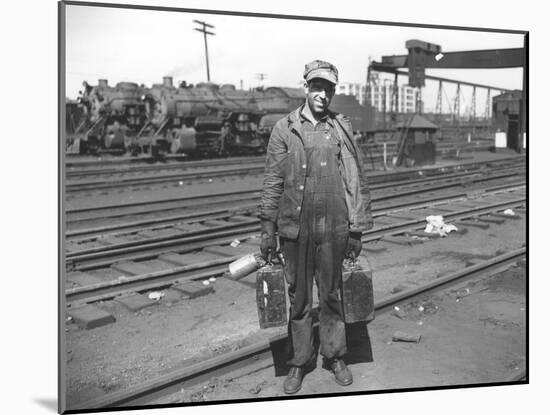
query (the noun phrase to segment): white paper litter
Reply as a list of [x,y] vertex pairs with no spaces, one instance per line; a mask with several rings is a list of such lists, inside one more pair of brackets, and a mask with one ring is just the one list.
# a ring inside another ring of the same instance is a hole
[[202,284],[208,286],[206,285],[210,285],[210,282],[208,280],[204,280],[202,283]]
[[236,239],[234,240],[230,243],[231,248],[232,247],[238,247],[236,246],[240,245],[240,241],[237,239]]
[[515,212],[511,209],[507,209],[505,210],[504,210],[503,214],[511,216],[515,216]]
[[157,301],[161,299],[165,294],[162,292],[152,292],[148,294],[148,298],[151,300],[153,300]]
[[443,237],[447,236],[450,232],[454,231],[458,231],[457,226],[450,224],[446,224],[443,219],[443,216],[437,215],[431,215],[426,217],[427,225],[423,232],[430,233],[437,233]]

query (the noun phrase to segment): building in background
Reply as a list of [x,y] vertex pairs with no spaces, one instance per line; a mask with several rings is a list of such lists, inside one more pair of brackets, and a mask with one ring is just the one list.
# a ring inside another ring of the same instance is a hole
[[[381,83],[375,81],[371,83],[371,90],[370,103],[377,111],[384,112],[390,112],[392,107],[393,82],[389,82]],[[417,106],[419,89],[411,87],[407,85],[400,85],[398,88],[398,105],[397,112],[402,113],[412,113],[417,112]],[[366,97],[366,85],[357,83],[342,83],[337,86],[336,94],[353,95],[360,103],[364,104]]]

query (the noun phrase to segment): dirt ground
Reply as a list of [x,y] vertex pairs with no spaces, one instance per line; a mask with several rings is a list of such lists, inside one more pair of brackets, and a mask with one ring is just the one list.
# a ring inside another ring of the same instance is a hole
[[[237,349],[259,338],[267,339],[281,332],[280,328],[259,330],[255,303],[254,274],[238,282],[220,278],[212,284],[216,290],[213,294],[192,300],[178,300],[171,291],[156,305],[131,314],[117,303],[105,302],[100,306],[115,313],[117,321],[109,325],[89,330],[80,330],[73,324],[66,324],[68,408],[88,399],[131,386],[214,355]],[[446,301],[437,313],[414,320],[385,317],[375,320],[369,327],[374,362],[356,364],[353,369],[356,380],[350,390],[364,390],[484,382],[499,380],[513,368],[522,366],[525,346],[524,293],[511,282],[512,294],[506,287],[496,286],[458,302]],[[522,247],[526,241],[526,223],[523,217],[487,229],[469,228],[465,235],[452,234],[448,237],[410,246],[402,246],[380,241],[371,246],[380,252],[367,254],[374,269],[373,280],[376,300],[385,297],[397,290],[410,288],[441,275],[461,269],[480,259]],[[241,383],[221,388],[214,385],[203,399],[227,399],[239,397],[272,396],[280,394],[283,378],[276,378],[268,370]],[[328,372],[318,368],[301,392],[305,394],[344,389],[334,385]],[[388,339],[396,329],[422,331],[422,340],[419,344],[388,343]],[[192,399],[188,394],[171,398],[178,402]],[[258,390],[258,384],[262,394],[249,394],[250,389]]]
[[[220,278],[212,283],[215,293],[192,300],[181,300],[172,289],[165,292],[166,296],[155,305],[133,313],[111,300],[99,306],[115,314],[116,323],[89,330],[82,330],[70,322],[66,321],[67,395],[68,408],[73,408],[80,402],[132,386],[211,356],[238,349],[258,339],[268,339],[282,332],[280,328],[260,330],[255,303],[254,279],[253,274],[238,282]],[[435,381],[437,385],[486,381],[490,372],[523,347],[525,340],[523,323],[507,334],[506,341],[492,342],[502,334],[497,317],[488,312],[484,325],[496,330],[481,337],[474,327],[480,316],[479,304],[467,309],[459,303],[430,317],[430,325],[423,324],[423,339],[433,339],[419,344],[386,344],[395,324],[413,324],[403,320],[396,321],[393,325],[380,318],[368,326],[375,361],[368,363],[358,363],[354,368],[355,382],[352,388],[366,390],[425,385]],[[526,223],[523,217],[516,221],[511,220],[501,225],[492,225],[487,231],[468,227],[468,233],[406,247],[382,242],[371,245],[377,250],[368,254],[374,273],[375,299],[388,296],[394,291],[409,288],[448,272],[459,270],[473,261],[521,247],[526,243]],[[139,190],[83,194],[66,202],[65,208],[156,199],[240,189],[247,190],[262,183],[259,175],[200,180],[190,184],[170,183]],[[469,312],[459,322],[457,328],[469,330],[470,336],[461,355],[472,358],[467,366],[456,366],[461,354],[448,348],[459,331],[454,326],[444,324],[446,315],[462,314],[465,309]],[[253,388],[263,390],[256,395],[248,393],[248,385],[242,386],[249,397],[279,394],[282,380],[267,372],[259,376]],[[510,154],[476,153],[466,155],[466,161],[497,160]],[[397,364],[388,364],[384,357],[389,349],[403,350],[402,357]],[[424,348],[428,359],[424,369],[416,366],[416,353]],[[301,393],[323,392],[322,387],[308,381]],[[483,358],[485,347],[493,348],[496,361]],[[316,373],[324,379],[331,378],[328,372],[317,369]],[[446,368],[428,369],[444,359]],[[177,402],[191,399],[188,395],[172,397]],[[219,399],[223,395],[206,394],[204,399]],[[223,388],[231,395],[240,396],[238,390]],[[453,165],[455,161],[439,161],[438,166]],[[332,391],[337,387],[329,382]],[[519,367],[522,359],[516,358]],[[439,371],[434,379],[434,370]]]
[[[445,292],[427,296],[406,306],[404,314],[399,318],[391,314],[382,314],[369,324],[366,339],[349,347],[347,360],[354,377],[354,383],[347,387],[337,386],[330,372],[322,368],[320,357],[316,369],[305,376],[302,388],[296,396],[378,391],[388,389],[400,389],[504,382],[525,369],[526,336],[525,329],[525,301],[526,275],[525,268],[520,266],[488,278],[480,282],[463,284]],[[273,366],[242,377],[223,379],[213,379],[205,386],[182,390],[155,403],[179,403],[209,401],[227,401],[233,399],[252,399],[286,395],[282,391],[283,375],[277,376]],[[421,335],[419,343],[392,341],[392,335],[398,330],[408,333]],[[459,294],[467,289],[470,293],[464,297]]]

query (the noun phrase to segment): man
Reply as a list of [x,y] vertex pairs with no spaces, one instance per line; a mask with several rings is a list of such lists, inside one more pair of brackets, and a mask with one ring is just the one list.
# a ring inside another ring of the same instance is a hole
[[290,370],[284,382],[284,392],[291,394],[300,390],[305,371],[314,359],[312,316],[312,289],[314,278],[319,292],[320,352],[325,359],[325,365],[334,372],[336,383],[345,386],[351,384],[353,380],[351,372],[342,359],[346,351],[345,327],[340,296],[342,262],[346,255],[358,255],[362,248],[361,233],[372,227],[369,192],[362,176],[359,151],[354,142],[351,124],[347,118],[328,110],[338,79],[338,72],[334,65],[324,61],[316,60],[304,66],[306,103],[282,119],[275,125],[268,144],[260,214],[262,226],[261,253],[266,258],[277,250],[276,232],[278,231],[281,251],[286,260],[284,268],[290,302],[289,339],[293,354],[288,362]]

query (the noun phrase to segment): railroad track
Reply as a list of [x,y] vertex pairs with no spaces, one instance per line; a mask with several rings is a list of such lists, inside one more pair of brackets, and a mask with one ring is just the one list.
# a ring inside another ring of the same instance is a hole
[[[76,208],[66,209],[67,238],[97,234],[109,231],[113,232],[125,229],[137,229],[149,225],[159,226],[165,223],[204,217],[203,211],[229,212],[242,210],[259,203],[261,186],[243,191],[196,195],[181,197],[121,204],[106,204]],[[381,200],[396,197],[396,195],[414,195],[422,192],[478,185],[491,181],[525,176],[525,167],[512,165],[504,167],[496,167],[489,171],[461,171],[450,173],[433,174],[428,177],[419,177],[418,173],[414,174],[414,178],[404,180],[397,176],[393,176],[390,182],[386,176],[375,176],[371,178],[369,187],[375,196]],[[98,222],[102,225],[94,230],[93,225]],[[91,228],[85,225],[92,224]]]
[[169,182],[182,182],[209,179],[220,177],[237,176],[250,176],[262,174],[265,168],[265,162],[262,163],[242,165],[235,167],[226,167],[215,169],[209,168],[180,171],[176,173],[168,173],[162,174],[158,173],[151,175],[128,176],[124,174],[117,177],[113,177],[81,180],[66,180],[65,185],[66,192],[71,193],[78,192],[103,190],[110,189],[127,188],[135,186],[143,186]]
[[[170,169],[181,170],[174,173],[161,173],[166,168],[153,166],[128,167],[124,169],[107,169],[105,173],[101,170],[87,171],[80,172],[78,171],[66,172],[65,190],[69,196],[83,192],[104,191],[119,189],[131,189],[137,187],[168,183],[180,184],[185,182],[212,179],[218,177],[253,175],[262,175],[265,167],[265,161],[260,158],[256,158],[252,160],[247,159],[221,163],[210,163],[194,164],[193,168],[184,162],[179,169],[176,165]],[[491,163],[507,163],[525,159],[519,155]],[[471,169],[488,163],[471,162],[462,164]],[[99,177],[88,179],[74,179],[82,174],[92,174]],[[139,174],[152,170],[156,170],[155,174]],[[420,170],[429,173],[434,168],[426,168]]]
[[[152,163],[154,159],[131,159],[123,161],[111,160],[102,163],[93,161],[76,163],[68,161],[66,163],[66,179],[76,179],[90,176],[95,177],[107,175],[155,172],[178,170],[185,171],[195,169],[200,169],[216,167],[224,167],[236,165],[265,163],[265,156],[260,157],[240,157],[217,159],[181,161],[181,157],[169,159],[165,163],[159,162]],[[102,165],[105,167],[97,167]]]
[[[116,252],[123,250],[127,253],[141,251],[156,247],[165,247],[182,244],[188,240],[195,241],[258,230],[259,220],[253,215],[257,209],[258,195],[254,194],[254,202],[236,207],[232,203],[230,209],[218,209],[164,218],[158,218],[89,229],[82,229],[67,232],[67,258],[81,258],[87,255],[98,257],[103,253],[107,256],[109,251]],[[438,193],[443,189],[451,189],[457,186],[462,186],[462,182],[450,184],[446,182],[442,184],[430,184],[427,188],[400,189],[395,192],[396,186],[391,186],[392,191],[385,194],[373,193],[373,208],[375,212],[419,205],[423,203],[432,203],[438,200],[466,197],[470,193],[476,193],[470,188],[466,192],[462,190],[449,193]],[[505,178],[505,182],[489,188],[482,188],[481,192],[525,184],[523,179],[517,179],[518,174],[513,171],[506,174],[473,179],[469,179],[470,184],[478,180],[483,184]]]
[[[164,161],[160,161],[151,156],[125,157],[98,157],[94,159],[89,159],[79,160],[77,155],[67,154],[65,164],[67,173],[74,177],[100,174],[104,174],[109,171],[115,173],[121,170],[132,171],[151,171],[192,168],[195,167],[206,167],[222,165],[240,164],[244,162],[248,163],[265,162],[265,155],[257,156],[240,156],[210,159],[194,160],[184,155],[170,154],[164,155]],[[446,153],[451,148],[463,148],[462,152],[468,152],[480,150],[487,151],[489,144],[482,142],[475,144],[469,144],[457,142],[445,142],[438,145],[438,153]],[[381,158],[383,144],[379,143],[374,145],[368,146],[370,151],[375,151],[377,160]],[[397,142],[388,143],[387,150],[388,154],[391,154]]]
[[[213,378],[221,379],[225,378],[236,379],[242,378],[252,373],[270,368],[275,364],[274,356],[281,353],[287,340],[287,334],[282,329],[280,333],[273,337],[269,341],[263,340],[245,346],[237,350],[222,354],[201,362],[192,364],[127,389],[107,394],[78,404],[71,410],[86,409],[96,409],[122,407],[128,407],[151,404],[164,397],[180,392],[183,387],[190,389],[202,385]],[[428,294],[440,293],[474,280],[496,275],[525,258],[527,249],[521,248],[492,258],[452,273],[436,278],[421,286],[398,293],[375,301],[375,307],[378,319],[398,307],[410,303]],[[523,369],[505,379],[501,383],[525,382],[527,378],[527,371]]]
[[[111,299],[124,294],[149,291],[169,287],[173,285],[223,275],[229,263],[245,254],[258,251],[259,241],[257,235],[259,224],[246,217],[238,217],[233,229],[225,229],[217,233],[202,234],[195,232],[178,239],[167,239],[148,244],[105,249],[101,247],[67,254],[67,270],[76,272],[81,280],[85,272],[92,281],[95,270],[102,274],[102,281],[95,278],[96,282],[68,288],[65,292],[66,300],[69,306]],[[504,215],[503,211],[507,208],[525,210],[526,196],[525,185],[480,194],[476,199],[456,198],[444,200],[438,199],[417,203],[411,210],[395,209],[385,210],[375,209],[375,227],[363,235],[363,243],[382,239],[401,243],[411,243],[416,238],[429,236],[422,233],[427,215],[442,214],[446,221],[454,223],[460,228],[466,228],[470,226],[487,227],[492,223],[497,223],[518,218]],[[237,238],[241,244],[235,247],[230,245]],[[66,277],[71,280],[71,271]]]
[[106,168],[123,168],[133,166],[140,166],[157,165],[173,163],[177,163],[181,165],[197,166],[220,165],[225,165],[233,163],[237,164],[249,160],[265,160],[265,156],[239,156],[223,158],[192,159],[187,156],[178,154],[168,154],[164,156],[164,161],[160,161],[152,156],[122,157],[108,157],[99,156],[94,158],[88,157],[81,158],[76,155],[68,155],[71,157],[66,157],[65,164],[66,168],[76,171],[79,170],[100,170]]

